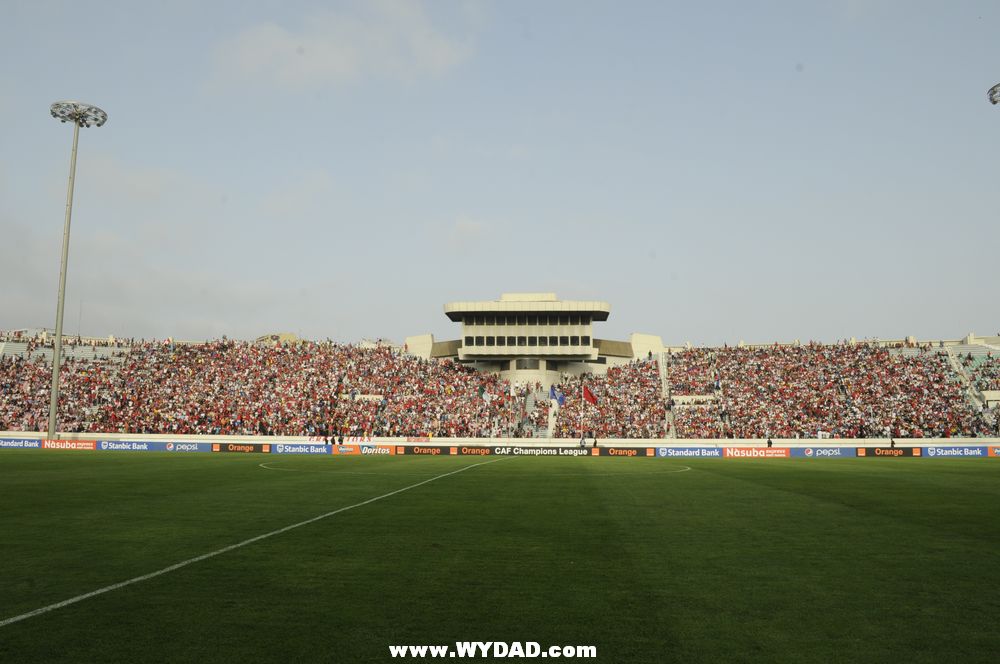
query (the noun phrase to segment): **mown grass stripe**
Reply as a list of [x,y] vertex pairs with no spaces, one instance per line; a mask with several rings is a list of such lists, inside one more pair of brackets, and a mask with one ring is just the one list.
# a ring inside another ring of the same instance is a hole
[[174,564],[156,571],[120,582],[12,617],[0,620],[0,628],[110,592],[163,575],[201,561],[215,557],[257,542],[356,508],[364,506],[449,476],[463,472],[472,468],[505,460],[501,458],[469,465],[390,492],[301,521],[183,561]]

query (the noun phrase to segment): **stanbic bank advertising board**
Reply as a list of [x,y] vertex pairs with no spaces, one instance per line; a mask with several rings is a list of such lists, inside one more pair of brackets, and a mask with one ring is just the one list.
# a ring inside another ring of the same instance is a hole
[[925,455],[928,457],[943,457],[957,456],[974,457],[984,457],[988,456],[988,447],[973,447],[951,446],[939,447],[941,446],[931,446],[925,448]]

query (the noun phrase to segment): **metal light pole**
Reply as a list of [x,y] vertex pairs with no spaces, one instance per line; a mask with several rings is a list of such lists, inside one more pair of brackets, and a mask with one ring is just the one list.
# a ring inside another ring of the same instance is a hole
[[997,84],[988,91],[987,96],[989,102],[994,105],[1000,104],[1000,84]]
[[70,226],[75,177],[79,127],[102,126],[107,120],[107,114],[99,108],[88,104],[72,101],[61,101],[52,104],[50,110],[52,116],[62,122],[73,122],[74,126],[67,197],[61,258],[57,306],[51,389],[47,433],[47,439],[53,439],[55,435],[61,361],[63,319],[65,290],[70,232]]

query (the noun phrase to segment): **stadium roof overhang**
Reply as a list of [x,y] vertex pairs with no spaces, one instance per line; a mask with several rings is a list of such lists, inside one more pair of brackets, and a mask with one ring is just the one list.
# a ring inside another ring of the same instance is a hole
[[504,294],[499,301],[460,301],[447,303],[444,307],[445,314],[454,322],[462,321],[467,314],[494,313],[572,313],[587,314],[593,321],[606,321],[610,313],[610,303],[598,301],[557,301],[554,294]]

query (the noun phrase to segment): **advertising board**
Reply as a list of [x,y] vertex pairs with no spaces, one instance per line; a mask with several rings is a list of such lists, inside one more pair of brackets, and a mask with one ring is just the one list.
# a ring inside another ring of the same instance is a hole
[[475,456],[489,456],[494,454],[493,448],[481,446],[453,446],[449,448],[449,453],[452,455]]
[[723,452],[722,448],[712,447],[660,447],[656,449],[656,456],[660,458],[723,458]]
[[167,442],[164,449],[168,452],[211,452],[213,447],[213,443],[181,442]]
[[908,457],[921,457],[921,448],[917,447],[857,447],[857,457],[880,457],[885,458]]
[[856,457],[855,451],[853,447],[830,447],[824,446],[821,447],[791,448],[791,456],[797,458],[831,458]]
[[272,444],[246,443],[211,443],[212,452],[235,453],[271,453]]
[[333,455],[361,455],[368,456],[391,455],[398,453],[396,447],[391,445],[359,444],[337,444],[331,446]]
[[168,442],[150,441],[117,441],[99,440],[96,444],[96,449],[102,451],[167,451]]
[[436,446],[418,446],[400,446],[397,450],[398,455],[400,449],[403,450],[402,454],[409,455],[439,456],[447,456],[451,454],[450,447]]
[[44,440],[42,443],[42,449],[59,450],[95,450],[95,441],[71,440]]
[[625,447],[599,447],[591,449],[592,456],[606,456],[631,458],[638,457],[654,457],[657,451],[653,448]]
[[41,448],[41,441],[37,439],[5,438],[0,438],[0,449],[37,449]]
[[988,448],[976,446],[972,447],[962,446],[929,446],[924,448],[924,452],[923,456],[928,457],[984,457],[988,456]]
[[449,448],[450,453],[465,456],[561,456],[578,457],[591,455],[591,448],[580,448],[576,446],[553,447],[501,446],[490,447],[480,446],[459,446]]
[[332,454],[332,445],[309,443],[280,443],[271,445],[271,454],[296,454],[315,455]]
[[363,444],[358,446],[360,454],[368,456],[395,455],[395,447],[390,445],[369,445]]
[[724,452],[724,458],[760,459],[771,458],[788,458],[791,456],[789,448],[745,447],[725,447]]

